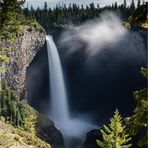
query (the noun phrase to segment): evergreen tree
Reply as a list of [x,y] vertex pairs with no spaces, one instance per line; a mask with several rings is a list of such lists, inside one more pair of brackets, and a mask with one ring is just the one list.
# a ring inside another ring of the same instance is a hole
[[113,118],[110,119],[110,123],[108,127],[104,125],[103,128],[105,128],[101,130],[102,135],[103,139],[103,141],[97,140],[97,144],[102,148],[130,148],[131,146],[131,144],[128,144],[131,139],[128,134],[127,135],[125,130],[126,126],[123,125],[123,121],[121,116],[120,115],[118,110],[116,110],[114,114]]
[[44,11],[47,12],[48,8],[47,2],[45,2],[44,5]]
[[21,119],[19,111],[17,109],[16,114],[15,126],[18,126],[16,127],[20,126],[20,123]]
[[137,7],[140,7],[141,3],[141,0],[138,0]]
[[16,102],[12,100],[12,107],[11,105],[12,113],[12,121],[10,122],[15,123],[16,115],[17,108],[16,103]]
[[10,19],[11,17],[15,17],[11,15],[15,15],[19,16],[21,12],[21,4],[22,6],[25,2],[25,0],[1,0],[0,3],[0,9],[1,13],[0,18],[0,22],[1,22],[0,26],[1,30],[5,23],[7,23]]
[[118,5],[116,1],[115,3],[115,9],[119,8],[118,7]]
[[[127,118],[127,132],[130,133],[131,136],[135,136],[142,130],[140,129],[145,129],[145,132],[143,136],[139,142],[138,145],[142,147],[143,146],[148,144],[147,139],[147,131],[146,133],[148,126],[148,96],[147,94],[148,90],[145,88],[144,88],[139,91],[134,92],[134,97],[137,103],[137,105],[134,111],[134,113],[132,117]],[[148,69],[144,68],[141,68],[141,74],[146,78],[148,78]]]
[[69,23],[75,24],[78,25],[90,19],[97,18],[95,17],[100,17],[100,13],[101,13],[106,10],[112,10],[114,11],[119,10],[123,19],[127,19],[130,15],[132,12],[132,10],[128,8],[130,7],[124,7],[128,4],[126,4],[126,0],[124,0],[124,4],[118,5],[117,2],[115,3],[111,6],[106,6],[102,8],[99,7],[99,3],[96,8],[93,2],[89,5],[85,5],[87,6],[85,7],[82,5],[80,6],[76,4],[69,4],[68,8],[65,4],[59,5],[55,5],[57,6],[53,9],[49,8],[48,10],[48,5],[45,1],[43,9],[40,8],[34,9],[33,8],[29,9],[25,8],[24,11],[27,18],[35,19],[43,26],[47,33],[51,31],[51,29],[61,29],[66,25]]
[[7,98],[4,94],[3,99],[3,107],[1,111],[1,114],[4,118],[6,123],[8,119],[7,105],[6,102]]
[[35,19],[36,18],[35,15],[35,11],[33,7],[34,6],[31,6],[30,11],[30,19]]
[[125,0],[124,0],[124,7],[125,9],[127,5],[127,1]]
[[135,9],[135,4],[134,0],[132,0],[130,7],[131,11],[133,12]]
[[29,115],[28,111],[28,107],[25,103],[25,102],[19,100],[18,96],[17,96],[15,91],[11,90],[7,87],[6,87],[5,83],[3,83],[2,88],[0,92],[0,116],[4,117],[6,123],[7,122],[11,123],[15,126],[24,126],[25,120],[28,116]]
[[48,6],[46,1],[44,4],[43,12],[44,12],[43,16],[44,14],[44,19],[43,23],[45,24],[45,28],[47,29],[49,23],[48,22]]

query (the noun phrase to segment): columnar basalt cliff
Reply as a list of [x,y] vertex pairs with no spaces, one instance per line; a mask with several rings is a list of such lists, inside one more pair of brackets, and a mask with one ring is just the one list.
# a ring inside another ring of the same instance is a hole
[[6,69],[7,69],[5,73],[2,77],[3,78],[8,81],[7,82],[9,87],[17,92],[18,96],[20,96],[20,99],[26,99],[26,72],[27,68],[33,59],[40,48],[41,47],[44,45],[46,34],[45,36],[45,31],[42,29],[36,29],[32,27],[27,27],[27,26],[22,30],[24,30],[22,34],[23,35],[18,36],[15,41],[2,41],[2,48],[9,48],[11,49],[11,53],[9,55],[9,59],[10,59],[9,63],[5,65]]

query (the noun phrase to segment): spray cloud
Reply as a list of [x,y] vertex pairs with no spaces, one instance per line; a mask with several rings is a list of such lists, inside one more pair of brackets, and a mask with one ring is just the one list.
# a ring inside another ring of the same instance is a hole
[[68,48],[68,53],[70,54],[81,48],[85,43],[86,47],[86,53],[88,53],[90,55],[94,55],[100,51],[105,47],[112,43],[112,44],[117,43],[127,34],[127,30],[123,27],[119,17],[112,12],[104,12],[100,17],[99,19],[96,19],[92,21],[89,21],[79,26],[72,26],[68,28],[65,32],[63,32],[60,38],[59,44],[60,46]]

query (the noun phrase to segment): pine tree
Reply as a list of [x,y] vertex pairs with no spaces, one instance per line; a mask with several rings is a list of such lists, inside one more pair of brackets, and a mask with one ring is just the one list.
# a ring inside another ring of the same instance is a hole
[[125,9],[127,5],[127,1],[125,0],[124,0],[124,7]]
[[[148,90],[145,88],[144,88],[139,91],[134,92],[134,97],[137,103],[137,105],[134,111],[134,113],[132,117],[127,118],[127,132],[130,133],[131,136],[135,136],[139,133],[141,129],[145,129],[145,132],[138,144],[138,145],[142,147],[143,146],[148,144],[147,139],[147,131],[146,133],[148,126],[148,96],[147,94]],[[144,68],[141,68],[141,74],[146,78],[148,78],[148,69]]]
[[140,7],[141,3],[141,0],[138,0],[137,7],[137,8]]
[[125,8],[127,0],[124,0],[124,4],[120,5],[119,6],[117,2],[111,6],[99,7],[99,3],[96,8],[96,6],[92,2],[90,5],[86,5],[86,7],[85,8],[82,4],[81,6],[74,4],[69,4],[68,8],[65,4],[59,5],[55,5],[57,6],[53,9],[52,10],[49,6],[49,9],[47,3],[44,3],[44,7],[42,9],[40,8],[35,9],[31,8],[31,9],[26,8],[24,11],[27,16],[27,18],[33,18],[37,20],[44,28],[48,33],[51,29],[51,28],[56,29],[60,27],[61,28],[62,26],[62,29],[64,25],[69,23],[76,24],[80,25],[79,24],[84,22],[90,19],[92,19],[96,17],[100,17],[100,13],[106,10],[115,10],[119,9],[121,13],[121,16],[125,19],[127,19],[130,15],[132,11],[127,7]]
[[16,111],[16,115],[15,126],[17,126],[17,128],[20,124],[20,115],[19,111]]
[[45,13],[46,16],[48,9],[48,7],[47,2],[44,3],[44,8],[43,9]]
[[15,15],[17,15],[15,14],[20,15],[21,11],[21,4],[22,6],[25,2],[25,0],[1,0],[0,3],[0,11],[1,9],[0,22],[1,22],[0,24],[1,28],[0,26],[1,30],[2,28],[6,22],[8,22],[10,19],[11,16],[12,18],[11,14]]
[[135,4],[134,0],[132,0],[130,7],[131,11],[133,12],[135,9]]
[[7,98],[5,94],[3,98],[4,105],[2,109],[2,116],[4,117],[5,121],[6,123],[8,119],[8,115],[6,102]]
[[6,86],[6,85],[3,81],[2,87],[0,91],[0,116],[4,117],[6,123],[7,122],[8,122],[14,125],[15,126],[24,126],[25,121],[28,116],[29,116],[28,107],[24,101],[20,101],[20,100],[16,94],[17,93],[13,90],[11,90],[7,87]]
[[15,123],[16,115],[16,108],[17,110],[16,102],[12,100],[12,107],[11,105],[12,113],[12,123]]
[[110,119],[110,125],[109,123],[108,127],[104,125],[103,128],[105,128],[101,130],[102,135],[103,139],[103,141],[97,140],[97,144],[102,148],[130,148],[131,146],[131,144],[128,144],[131,139],[128,134],[127,135],[125,129],[127,127],[123,125],[123,121],[121,116],[120,115],[118,110],[116,110],[114,114],[113,118]]
[[118,7],[118,5],[116,1],[115,3],[115,9],[119,8]]

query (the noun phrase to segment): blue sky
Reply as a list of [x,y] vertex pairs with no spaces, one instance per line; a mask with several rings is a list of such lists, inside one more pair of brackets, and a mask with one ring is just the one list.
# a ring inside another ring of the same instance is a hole
[[[70,3],[76,3],[81,5],[82,4],[86,5],[87,4],[91,4],[89,3],[93,2],[97,4],[98,2],[100,6],[108,5],[113,3],[117,1],[119,4],[123,3],[124,0],[26,0],[26,4],[25,5],[29,4],[28,5],[30,6],[31,5],[35,8],[37,8],[39,5],[39,7],[43,7],[45,1],[48,3],[51,8],[53,8],[56,4],[64,2],[62,3],[64,3],[68,5]],[[127,3],[130,3],[131,1],[132,0],[127,0]],[[134,0],[136,1],[138,0]]]

